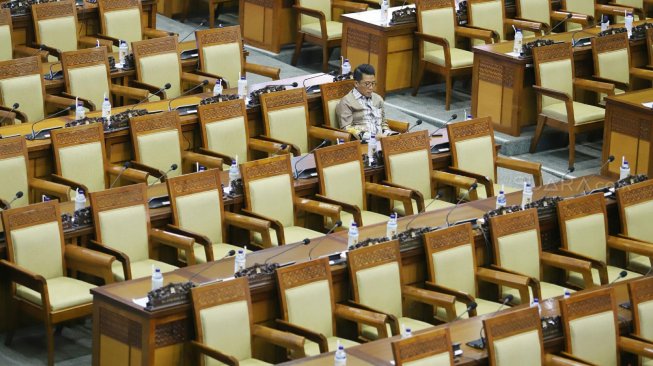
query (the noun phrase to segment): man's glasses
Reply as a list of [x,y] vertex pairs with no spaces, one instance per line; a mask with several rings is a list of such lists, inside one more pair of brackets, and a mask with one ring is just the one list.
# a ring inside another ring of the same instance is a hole
[[361,81],[360,84],[365,87],[368,88],[376,87],[377,83],[376,81]]

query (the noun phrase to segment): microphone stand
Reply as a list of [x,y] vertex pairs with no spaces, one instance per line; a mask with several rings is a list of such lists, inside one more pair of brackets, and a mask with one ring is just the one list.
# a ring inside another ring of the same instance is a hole
[[567,13],[567,16],[561,21],[553,27],[547,32],[546,32],[544,36],[548,36],[549,35],[557,28],[564,24],[570,19],[574,16],[573,15],[572,13]]
[[334,76],[335,71],[331,71],[327,73],[323,73],[304,79],[302,83],[302,84],[305,89],[309,89],[314,86],[306,87],[306,82],[309,80],[324,76],[329,75]]
[[421,119],[417,119],[419,120],[416,120],[415,124],[408,128],[408,131],[407,129],[406,133],[410,132],[413,128],[422,124],[424,122]]
[[179,39],[178,43],[182,43],[184,41],[193,34],[193,33],[206,24],[207,20],[205,19],[203,20],[202,20],[200,24],[197,26],[184,37],[180,40]]
[[294,165],[295,175],[294,179],[299,179],[300,174],[304,172],[307,169],[302,169],[302,170],[298,172],[297,169],[297,165],[303,160],[307,157],[312,154],[318,149],[322,147],[329,142],[329,141],[325,139],[318,146],[313,149],[307,154],[302,157],[296,161]]
[[172,171],[176,170],[178,168],[177,164],[172,164],[169,169],[165,172],[164,171],[163,175],[156,180],[149,184],[148,186],[152,186],[158,182],[161,182],[161,178],[166,178],[167,181],[167,174]]
[[311,249],[310,249],[308,254],[309,260],[312,260],[312,253],[315,248],[317,248],[327,235],[331,234],[335,229],[342,226],[342,221],[338,220],[328,231],[324,236],[319,239]]
[[168,111],[172,111],[171,105],[173,101],[184,96],[201,87],[203,87],[209,83],[208,80],[204,80],[192,88],[188,90],[176,97],[171,99],[168,104]]
[[429,135],[432,137],[436,136],[437,132],[438,132],[447,126],[447,125],[458,117],[457,114],[453,114],[442,126],[438,128],[432,133]]
[[[296,245],[298,246],[291,246],[280,252],[268,258],[263,263],[267,265],[272,259],[277,257],[287,252],[296,248],[300,247],[300,245]],[[310,239],[306,238],[301,241],[303,246],[308,245],[311,241]]]
[[454,207],[447,213],[445,220],[447,227],[450,227],[451,225],[449,221],[449,217],[451,213],[455,210],[466,197],[465,196],[469,197],[469,192],[473,191],[474,190],[478,187],[478,183],[475,183],[470,186],[470,188],[466,194],[461,197]]
[[35,132],[35,128],[34,127],[38,124],[51,118],[59,115],[74,109],[77,106],[73,105],[72,105],[60,111],[54,113],[44,118],[43,119],[32,124],[31,129],[31,135],[26,135],[26,139],[30,141],[35,141],[36,137],[42,130]]
[[131,162],[128,161],[124,163],[122,168],[120,172],[111,184],[109,188],[110,189],[112,188],[126,170],[127,169],[131,166]]
[[171,84],[167,82],[164,86],[155,92],[154,93],[150,93],[148,96],[141,100],[131,108],[126,111],[128,116],[131,111],[135,110],[138,106],[151,98],[151,97],[156,95],[160,93],[165,90],[167,90],[171,88]]
[[14,113],[14,111],[18,109],[20,105],[19,103],[14,103],[12,106],[11,110],[9,111],[7,116],[6,116],[1,119],[0,120],[0,126],[2,126],[3,122],[8,118],[10,114]]

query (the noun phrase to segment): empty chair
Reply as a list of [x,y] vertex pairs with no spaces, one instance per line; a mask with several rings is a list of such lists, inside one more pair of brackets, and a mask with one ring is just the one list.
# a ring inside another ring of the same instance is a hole
[[0,11],[0,61],[10,60],[15,57],[17,58],[21,57],[32,56],[39,54],[43,57],[45,62],[47,59],[47,51],[38,52],[40,50],[21,45],[14,45],[12,39],[13,25],[10,8],[2,8]]
[[[617,190],[616,194],[621,225],[621,231],[620,235],[629,239],[640,241],[653,248],[653,227],[650,223],[649,217],[651,212],[653,212],[653,180],[646,180],[646,181],[626,186]],[[646,273],[650,271],[653,263],[653,259],[644,255],[628,252],[628,268],[639,273]]]
[[[587,27],[593,19],[592,15],[581,14],[564,11],[553,10],[551,0],[515,0],[517,19],[541,23],[546,28],[548,33],[555,27],[557,22],[562,22],[569,16],[571,17],[565,22],[568,24],[576,23],[583,27]],[[530,37],[535,36],[529,32],[525,32],[524,37]],[[560,32],[564,31],[564,28],[558,27],[555,31]],[[574,29],[580,27],[573,27]]]
[[[649,343],[653,343],[653,290],[653,276],[647,276],[635,281],[631,281],[628,285],[629,295],[632,308],[633,330],[631,336]],[[653,364],[653,357],[650,356],[641,358],[641,364],[645,366],[649,366]]]
[[[507,35],[513,27],[523,30],[528,30],[534,33],[542,33],[549,28],[541,23],[518,19],[505,18],[505,0],[467,0],[468,18],[468,24],[476,28],[486,29],[494,32],[494,42],[508,40]],[[485,43],[485,40],[473,39],[471,44],[476,45]]]
[[142,6],[140,0],[125,0],[121,1],[109,0],[97,0],[100,22],[100,33],[98,37],[112,41],[115,47],[119,47],[118,40],[125,41],[129,45],[136,41],[140,41],[147,38],[159,38],[176,34],[151,28],[142,23],[143,15]]

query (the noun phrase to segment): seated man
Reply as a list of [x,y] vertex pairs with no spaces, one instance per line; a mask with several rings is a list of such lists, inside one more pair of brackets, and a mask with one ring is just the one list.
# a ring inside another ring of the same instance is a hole
[[355,88],[341,99],[336,108],[336,117],[340,128],[350,133],[357,139],[368,139],[370,134],[374,134],[378,137],[398,133],[390,129],[388,122],[385,117],[384,104],[382,97],[374,92],[376,85],[375,71],[372,65],[366,64],[361,64],[354,70]]

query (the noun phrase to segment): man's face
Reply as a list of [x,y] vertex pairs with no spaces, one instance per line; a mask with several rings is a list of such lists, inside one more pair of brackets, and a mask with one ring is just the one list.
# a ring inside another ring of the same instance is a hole
[[367,97],[371,97],[372,93],[375,89],[376,85],[376,79],[375,75],[371,75],[363,74],[361,81],[355,81],[355,87],[363,96]]

